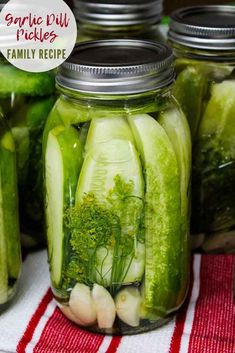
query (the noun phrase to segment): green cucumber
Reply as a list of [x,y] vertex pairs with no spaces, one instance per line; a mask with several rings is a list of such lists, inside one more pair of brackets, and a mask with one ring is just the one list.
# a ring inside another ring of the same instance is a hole
[[[224,82],[212,85],[211,93],[211,97],[206,108],[199,128],[198,139],[195,144],[194,149],[194,162],[193,203],[199,207],[194,207],[193,218],[194,232],[199,233],[203,232],[212,233],[227,232],[235,226],[235,195],[234,191],[235,175],[235,118],[235,80],[226,80]],[[202,221],[199,224],[198,220]]]
[[29,128],[27,127],[12,127],[11,131],[13,135],[16,147],[17,155],[17,159],[18,181],[21,186],[22,185],[26,183],[26,181],[28,173],[30,145],[30,139]]
[[[42,144],[41,143],[41,135],[48,115],[53,105],[54,101],[55,100],[51,97],[42,99],[28,104],[27,108],[24,106],[19,113],[19,111],[14,112],[9,119],[9,123],[11,127],[13,135],[16,145],[17,157],[18,173],[20,177],[20,185],[24,183],[28,173],[28,163],[30,159],[30,153],[36,160],[41,159],[41,148],[38,148],[38,143]],[[39,139],[38,135],[40,135],[40,141],[37,140]],[[21,103],[24,105],[24,102]],[[37,155],[34,153],[37,152]]]
[[164,316],[175,308],[180,290],[181,280],[180,260],[181,254],[181,203],[180,180],[180,174],[176,156],[172,145],[165,131],[157,121],[147,114],[130,116],[128,120],[135,138],[137,147],[140,153],[145,170],[145,182],[146,186],[145,203],[145,239],[146,253],[145,276],[145,283],[144,306],[147,308]]
[[54,97],[50,97],[37,100],[28,106],[26,118],[27,124],[28,127],[33,128],[43,128],[46,120],[54,104]]
[[64,249],[65,233],[63,223],[63,214],[67,207],[72,207],[74,204],[74,198],[79,174],[83,158],[83,151],[78,131],[72,127],[65,127],[61,125],[52,130],[49,134],[46,146],[45,157],[45,175],[46,197],[46,212],[48,241],[49,257],[52,280],[55,287],[59,287],[62,277],[62,273],[64,258]]
[[[38,100],[30,104],[28,107],[26,118],[26,123],[29,129],[29,154],[26,166],[28,167],[27,178],[26,176],[25,184],[22,183],[22,188],[20,188],[20,208],[23,215],[25,215],[25,227],[27,227],[28,219],[38,225],[39,233],[40,235],[42,231],[43,213],[43,203],[42,190],[43,186],[42,173],[42,136],[47,117],[53,105],[54,101],[55,100],[51,97]],[[19,175],[23,180],[24,173],[24,169],[19,170]],[[19,164],[20,160],[19,150],[17,150],[17,158]],[[40,243],[44,243],[42,239]]]
[[2,203],[3,231],[3,236],[5,237],[6,251],[6,258],[8,277],[13,280],[17,280],[19,276],[21,267],[20,244],[20,238],[18,212],[17,178],[16,171],[16,160],[14,142],[11,132],[6,132],[1,139],[0,151],[1,175],[1,182],[2,188],[1,193]]
[[177,75],[182,71],[189,67],[193,67],[200,71],[209,81],[215,81],[220,82],[225,79],[229,77],[232,73],[234,69],[234,66],[232,62],[229,66],[227,63],[225,63],[221,62],[221,63],[210,61],[200,61],[196,59],[180,58],[176,58],[174,66],[175,66],[175,70]]
[[[99,201],[103,202],[107,196],[109,191],[114,188],[115,178],[118,174],[127,184],[131,179],[134,184],[134,196],[142,198],[144,187],[142,177],[141,178],[142,172],[138,154],[130,140],[126,139],[126,136],[131,133],[128,125],[123,118],[111,119],[106,118],[100,123],[99,119],[94,119],[91,124],[89,131],[85,150],[87,151],[80,175],[76,193],[76,202],[80,202],[86,193],[92,192]],[[124,131],[123,138],[117,136],[119,129],[123,129],[123,125],[125,126]],[[103,125],[107,124],[106,129],[102,130]]]
[[[106,207],[114,213],[118,218],[120,223],[119,235],[115,235],[115,241],[109,250],[106,257],[106,253],[102,250],[98,249],[96,256],[96,260],[97,264],[96,269],[100,274],[100,279],[103,279],[103,284],[112,286],[125,284],[125,279],[129,274],[129,279],[136,280],[137,276],[136,274],[135,259],[138,255],[137,242],[140,226],[140,220],[143,209],[144,185],[141,165],[138,153],[135,148],[132,142],[133,138],[131,131],[125,119],[121,117],[112,119],[106,118],[92,120],[89,131],[85,148],[86,154],[79,178],[76,194],[76,205],[81,204],[86,194],[92,193],[98,202]],[[140,271],[144,272],[144,266],[140,266]],[[111,269],[111,273],[106,270],[109,265]],[[127,191],[131,188],[131,194]],[[126,191],[127,196],[123,195]]]
[[234,141],[235,127],[235,80],[228,80],[218,84],[213,84],[211,91],[211,97],[207,106],[199,127],[198,139],[207,139],[210,137],[208,144],[209,144],[213,141],[221,141],[223,146],[223,150],[226,151],[230,150],[234,157],[235,155],[235,145]]
[[[69,100],[63,97],[59,97],[55,103],[53,108],[48,116],[45,126],[43,134],[43,154],[45,154],[46,143],[47,141],[48,135],[50,131],[59,125],[63,125],[68,127],[74,124],[86,123],[90,121],[90,117],[88,116],[87,109],[83,109],[79,106],[78,110],[78,105],[71,100]],[[86,137],[87,133],[86,128],[90,127],[84,124],[85,128],[80,132],[80,136],[82,144],[84,144]]]
[[208,85],[207,78],[197,67],[190,66],[181,72],[180,72],[177,78],[173,89],[173,93],[176,98],[180,104],[188,120],[190,127],[193,140],[196,135],[200,121],[203,108],[203,99],[206,93]]
[[19,94],[31,96],[42,96],[49,95],[53,93],[55,89],[55,85],[54,72],[38,73],[32,73],[21,70],[11,65],[0,65],[0,95],[5,96],[10,96],[14,91],[14,94]]
[[62,120],[64,125],[70,125],[75,124],[77,125],[81,123],[87,122],[91,120],[91,109],[87,109],[87,105],[78,105],[75,100],[70,100],[63,97],[60,97],[57,101],[55,107],[55,109],[54,113]]
[[181,210],[182,224],[181,228],[182,232],[181,240],[182,242],[181,271],[181,278],[182,280],[181,291],[178,301],[180,305],[183,301],[188,287],[188,280],[189,276],[188,269],[190,248],[189,245],[190,212],[191,190],[190,188],[191,184],[191,177],[192,151],[190,130],[186,119],[182,111],[178,108],[173,108],[161,113],[158,121],[166,132],[173,146],[177,159],[180,172],[181,186]]
[[127,140],[134,144],[134,140],[131,132],[127,122],[122,116],[116,116],[108,118],[94,118],[91,123],[90,129],[89,129],[86,141],[86,151],[96,146],[96,145],[108,142],[110,139],[123,140]]
[[177,159],[178,165],[180,170],[181,184],[181,198],[182,202],[181,207],[181,211],[182,217],[187,219],[189,216],[189,212],[188,208],[189,204],[189,199],[191,175],[192,153],[192,149],[190,131],[187,121],[182,111],[178,108],[172,108],[160,114],[158,121],[166,132],[173,146]]
[[114,188],[114,180],[117,175],[121,176],[126,183],[133,179],[134,185],[134,195],[137,197],[141,197],[143,188],[142,180],[139,179],[139,174],[141,171],[140,166],[138,163],[138,156],[132,145],[128,142],[124,140],[111,140],[92,150],[86,155],[86,156],[83,164],[78,183],[76,194],[76,201],[77,203],[81,202],[85,194],[90,192],[93,193],[100,202],[106,198],[108,194],[108,192]]
[[[43,155],[45,155],[45,152],[48,139],[48,136],[51,130],[52,130],[58,126],[61,125],[65,125],[60,115],[58,110],[58,106],[60,101],[60,97],[55,103],[49,115],[48,116],[47,121],[46,121],[43,133],[43,137],[42,142],[43,140],[42,146],[43,144]],[[70,126],[69,124],[68,126]]]
[[3,187],[1,178],[2,170],[2,165],[1,163],[0,184],[0,305],[6,303],[8,299],[8,278],[7,257],[7,246],[6,242],[4,225],[3,204],[3,200],[2,193]]

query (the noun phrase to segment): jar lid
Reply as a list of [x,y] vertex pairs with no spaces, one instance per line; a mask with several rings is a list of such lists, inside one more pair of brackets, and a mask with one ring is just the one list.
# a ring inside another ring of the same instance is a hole
[[77,20],[81,22],[84,22],[95,25],[108,26],[126,26],[144,24],[148,23],[150,24],[157,23],[161,20],[162,16],[163,8],[163,0],[116,0],[113,1],[109,0],[93,0],[89,1],[85,0],[75,0],[74,3],[75,8],[74,13]]
[[211,5],[207,6],[195,6],[183,8],[172,13],[170,24],[170,29],[168,35],[169,38],[172,42],[194,48],[210,50],[235,50],[235,6],[218,6]]
[[132,94],[150,91],[170,85],[173,81],[174,77],[174,71],[172,66],[173,58],[172,51],[167,45],[152,42],[133,40],[103,40],[99,41],[82,43],[77,45],[71,55],[62,65],[59,70],[56,80],[58,85],[62,87],[85,93],[112,95]]

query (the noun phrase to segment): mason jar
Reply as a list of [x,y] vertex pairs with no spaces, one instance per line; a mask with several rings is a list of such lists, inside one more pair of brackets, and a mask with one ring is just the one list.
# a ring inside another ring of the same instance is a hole
[[174,93],[181,105],[188,119],[191,130],[193,142],[192,219],[192,246],[206,252],[235,252],[235,125],[234,121],[235,105],[235,6],[195,6],[181,9],[172,14],[169,35],[169,41],[174,50],[177,78]]
[[[17,160],[20,223],[21,237],[23,246],[30,248],[45,246],[46,240],[44,235],[43,214],[43,197],[42,166],[42,134],[46,119],[50,111],[54,104],[55,78],[54,72],[34,73],[26,72],[19,69],[10,64],[0,52],[0,105],[11,129],[15,141]],[[2,0],[0,6],[0,11],[8,1],[9,0]]]
[[74,0],[74,11],[78,24],[78,42],[105,39],[117,39],[121,38],[134,39],[140,39],[158,41],[164,42],[164,37],[160,30],[160,22],[162,17],[163,5],[163,0],[146,0],[145,2],[138,0],[117,0],[113,1],[107,0],[98,1],[94,0],[90,1],[84,0]]
[[63,313],[75,323],[92,331],[113,334],[135,334],[153,329],[167,322],[183,303],[187,292],[189,276],[188,228],[189,224],[189,191],[191,156],[190,131],[185,117],[171,93],[174,74],[172,67],[172,51],[166,46],[138,40],[112,40],[83,43],[77,46],[70,57],[61,67],[56,80],[60,95],[50,114],[44,131],[43,144],[45,199],[49,260],[53,293]]
[[[45,245],[45,238],[43,235],[43,225],[42,158],[42,134],[46,119],[54,103],[54,99],[55,81],[53,72],[33,73],[23,71],[13,66],[0,53],[0,105],[12,131],[16,146],[19,196],[20,223],[22,238],[22,244],[26,247],[36,247]],[[0,5],[0,11],[7,0]]]
[[16,293],[18,280],[20,276],[21,268],[20,234],[19,230],[18,203],[17,185],[16,156],[15,146],[12,134],[7,126],[0,107],[0,313],[7,307]]
[[46,119],[54,103],[54,75],[52,72],[42,73],[31,73],[20,70],[9,64],[1,55],[0,60],[0,104],[11,128],[16,146],[19,195],[20,221],[23,245],[27,247],[32,247],[44,244],[43,229],[43,213],[42,178],[42,134]]

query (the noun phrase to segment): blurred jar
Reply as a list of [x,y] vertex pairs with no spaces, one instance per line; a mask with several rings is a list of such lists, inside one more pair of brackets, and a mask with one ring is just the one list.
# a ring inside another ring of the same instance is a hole
[[193,140],[192,223],[191,227],[193,246],[207,252],[235,252],[235,20],[235,6],[197,6],[180,9],[172,14],[169,35],[169,42],[173,47],[177,77],[174,93],[188,118]]
[[54,103],[54,73],[50,72],[42,73],[31,73],[20,70],[10,64],[0,55],[0,104],[7,119],[12,132],[16,145],[17,165],[19,196],[20,222],[22,237],[22,242],[25,247],[36,247],[45,245],[45,239],[43,235],[43,208],[42,185],[42,134],[46,119]]
[[74,11],[78,24],[78,42],[91,41],[91,40],[123,38],[132,39],[143,39],[164,42],[164,38],[160,30],[159,26],[162,16],[163,7],[162,0],[146,0],[145,2],[138,0],[117,0],[113,1],[109,0],[98,1],[74,0]]
[[53,293],[63,313],[74,322],[93,331],[114,334],[134,334],[154,329],[167,322],[183,303],[186,295],[189,281],[189,184],[191,177],[191,139],[187,120],[172,95],[172,84],[174,79],[172,51],[166,46],[158,43],[133,40],[113,40],[79,44],[60,69],[57,78],[58,88],[61,94],[50,114],[45,128],[43,141],[45,198],[49,260]]
[[[12,65],[0,54],[0,105],[11,129],[15,141],[16,149],[19,199],[20,225],[22,237],[22,243],[24,247],[31,248],[45,246],[46,241],[43,235],[43,213],[42,180],[42,134],[46,119],[54,103],[55,80],[55,76],[54,72],[32,73],[21,70]],[[9,1],[2,1],[0,5],[0,11],[5,4]]]
[[18,206],[17,183],[16,158],[15,144],[14,143],[13,137],[3,118],[1,107],[0,109],[0,312],[4,310],[9,305],[10,301],[15,295],[17,288],[17,283],[20,275],[21,269],[20,233],[19,228]]

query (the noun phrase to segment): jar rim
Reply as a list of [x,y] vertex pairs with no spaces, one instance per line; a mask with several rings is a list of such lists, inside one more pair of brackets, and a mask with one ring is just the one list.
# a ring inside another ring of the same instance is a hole
[[172,66],[173,56],[171,49],[167,45],[151,42],[136,40],[100,40],[102,41],[87,42],[78,44],[69,58],[62,65],[56,78],[58,86],[84,93],[111,95],[134,94],[150,91],[170,85],[173,81],[174,77],[174,70]]
[[105,0],[99,1],[93,0],[89,1],[85,0],[74,0],[74,13],[76,18],[78,22],[104,26],[126,26],[146,24],[152,24],[160,22],[162,17],[163,9],[163,0],[145,0],[145,3],[141,0],[126,0],[128,1],[117,0],[113,1],[109,0]]
[[172,42],[196,49],[215,50],[219,50],[230,51],[235,49],[235,7],[227,5],[206,5],[204,6],[194,6],[182,8],[173,12],[170,17],[170,23],[168,37]]

